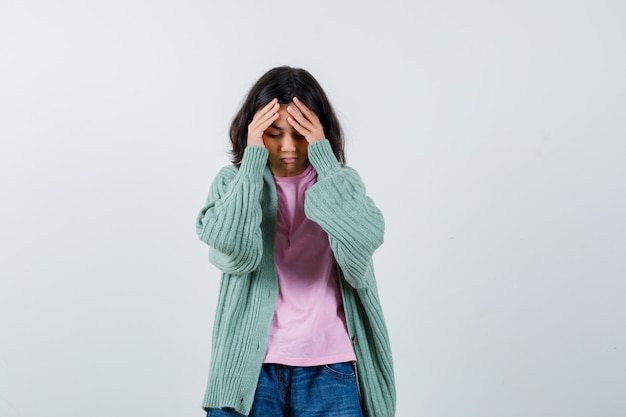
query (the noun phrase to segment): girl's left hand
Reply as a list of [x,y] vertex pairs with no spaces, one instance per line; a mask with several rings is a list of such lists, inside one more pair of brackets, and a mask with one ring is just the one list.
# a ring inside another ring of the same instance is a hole
[[291,116],[287,120],[290,125],[307,140],[309,144],[326,138],[323,127],[317,115],[312,111],[302,102],[297,97],[293,97],[293,105],[288,105],[287,110]]

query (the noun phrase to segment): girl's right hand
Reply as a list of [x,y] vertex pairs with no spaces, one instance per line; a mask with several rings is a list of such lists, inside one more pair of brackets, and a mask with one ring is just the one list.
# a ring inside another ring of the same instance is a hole
[[278,103],[278,99],[275,98],[256,112],[251,122],[248,126],[247,142],[247,146],[254,146],[265,147],[263,140],[263,134],[279,116],[278,111],[280,108],[280,104]]

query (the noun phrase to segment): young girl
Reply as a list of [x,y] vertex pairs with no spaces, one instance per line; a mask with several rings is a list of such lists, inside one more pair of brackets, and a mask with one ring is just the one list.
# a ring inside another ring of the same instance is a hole
[[365,194],[365,187],[354,170],[344,165],[343,135],[339,122],[321,86],[306,70],[280,66],[268,71],[253,86],[230,128],[233,164],[222,169],[214,181],[196,223],[198,237],[210,246],[209,260],[223,272],[213,333],[210,373],[203,405],[209,416],[390,417],[395,414],[395,390],[390,346],[377,291],[372,260],[373,253],[383,242],[384,222],[381,212]]

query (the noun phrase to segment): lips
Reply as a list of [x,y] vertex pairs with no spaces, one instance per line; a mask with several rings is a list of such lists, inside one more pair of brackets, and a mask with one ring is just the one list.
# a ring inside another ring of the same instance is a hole
[[291,163],[295,163],[297,160],[297,158],[295,157],[284,157],[286,158],[281,158],[281,160],[282,162],[287,164]]

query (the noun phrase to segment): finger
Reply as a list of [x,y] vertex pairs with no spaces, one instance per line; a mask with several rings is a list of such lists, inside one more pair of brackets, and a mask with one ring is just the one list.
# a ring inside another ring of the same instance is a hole
[[275,113],[271,114],[266,118],[261,121],[259,127],[264,131],[271,126],[274,121],[279,118],[279,113],[276,111]]
[[294,129],[297,133],[305,137],[306,138],[310,136],[312,131],[304,127],[293,118],[288,116],[287,121]]
[[273,98],[265,107],[265,109],[267,112],[271,112],[274,110],[279,108],[280,106],[277,98]]
[[308,127],[308,122],[304,121],[300,121],[291,116],[287,117],[287,121],[298,133],[302,135],[307,136],[311,133],[311,129],[309,125]]
[[296,97],[293,97],[293,102],[301,113],[302,113],[307,120],[312,121],[315,119],[317,119],[317,115],[311,110],[306,106],[306,104]]
[[279,106],[278,102],[279,101],[275,98],[268,103],[257,111],[253,117],[253,121],[256,117],[258,119],[262,119],[267,115],[272,113],[277,110]]
[[278,111],[280,107],[277,99],[273,99],[261,108],[254,114],[253,118],[248,127],[247,144],[264,147],[264,145],[262,137],[267,128],[279,117]]
[[278,99],[276,98],[274,98],[264,106],[261,110],[266,111],[268,111],[278,103]]
[[310,130],[312,128],[312,124],[310,120],[308,120],[305,116],[300,110],[293,106],[288,106],[287,111],[292,115],[292,119],[303,127]]
[[276,102],[270,105],[266,106],[257,113],[253,119],[251,123],[252,126],[257,127],[264,126],[263,129],[264,130],[274,121],[279,117],[278,111],[281,106]]
[[294,106],[288,106],[287,110],[292,117],[288,118],[288,121],[296,131],[304,136],[310,143],[324,138],[325,135],[323,127],[316,113],[311,110],[301,101],[294,96],[293,102]]
[[269,116],[271,116],[276,109],[277,103],[276,99],[274,99],[268,103],[254,113],[252,120],[249,125],[256,125],[260,121],[264,120]]
[[293,105],[294,106],[288,106],[288,111],[298,120],[309,120],[307,119],[305,111],[308,110],[305,105],[303,108],[303,103],[300,101],[295,97],[294,96]]
[[281,106],[277,103],[276,102],[273,106],[267,109],[263,109],[265,110],[262,114],[261,113],[257,119],[260,122],[264,122],[278,115],[278,111],[280,107]]

